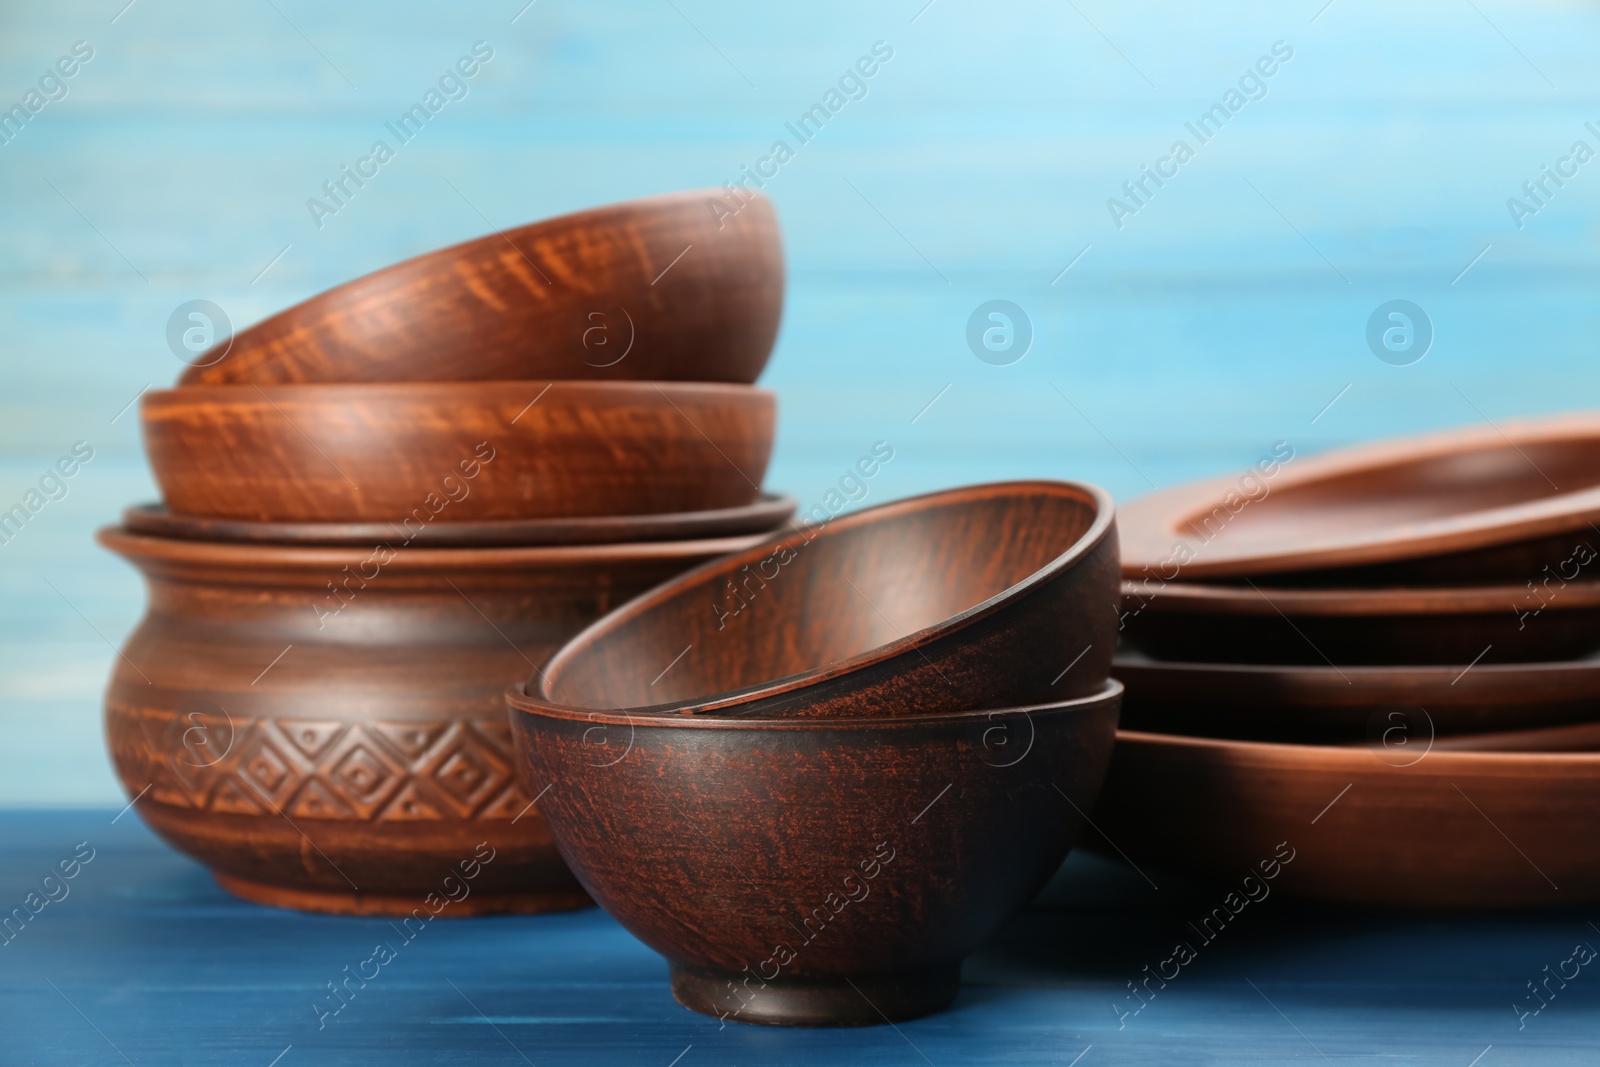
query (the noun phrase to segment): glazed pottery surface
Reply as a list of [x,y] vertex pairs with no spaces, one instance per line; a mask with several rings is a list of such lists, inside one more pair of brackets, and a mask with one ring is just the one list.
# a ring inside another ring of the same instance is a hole
[[[1196,580],[1374,567],[1417,561],[1415,572],[1394,565],[1379,573],[1394,578],[1462,578],[1475,582],[1541,580],[1544,567],[1570,568],[1581,545],[1600,546],[1593,523],[1600,521],[1600,416],[1585,414],[1470,428],[1382,442],[1271,464],[1271,474],[1259,471],[1178,486],[1137,499],[1122,508],[1123,568],[1129,579]],[[1355,570],[1356,580],[1376,580],[1373,571]]]
[[1122,638],[1129,644],[1162,659],[1270,663],[1397,664],[1459,664],[1572,659],[1600,650],[1600,577],[1595,580],[1494,586],[1296,589],[1250,583],[1244,585],[1125,582],[1123,588]]
[[1466,671],[1461,666],[1317,666],[1170,662],[1127,651],[1118,654],[1111,672],[1127,686],[1121,722],[1129,730],[1251,740],[1308,743],[1359,742],[1426,747],[1430,739],[1478,731],[1511,731],[1600,718],[1600,659],[1520,664],[1479,664]]
[[1118,852],[1152,874],[1169,867],[1237,886],[1245,876],[1275,870],[1270,891],[1382,907],[1426,909],[1525,908],[1592,903],[1600,898],[1600,854],[1592,846],[1593,828],[1600,815],[1600,753],[1511,753],[1288,745],[1121,732],[1093,821],[1104,837],[1088,842],[1114,856]]
[[764,493],[755,503],[739,507],[680,513],[516,520],[448,521],[444,515],[426,523],[271,523],[199,518],[175,515],[159,503],[125,508],[122,526],[130,532],[198,540],[289,545],[343,545],[412,544],[439,547],[516,546],[634,542],[730,536],[769,532],[793,516],[797,501],[791,496]]
[[[112,761],[140,816],[169,843],[208,865],[227,889],[259,902],[323,911],[409,915],[429,893],[453,899],[443,915],[580,907],[587,899],[557,855],[537,806],[516,779],[502,693],[507,682],[526,675],[566,638],[608,608],[700,561],[751,544],[752,538],[553,548],[383,550],[224,544],[154,538],[106,528],[98,539],[142,570],[149,590],[149,610],[118,656],[106,698],[106,726]],[[471,882],[471,897],[455,900],[462,863],[481,862],[480,842],[494,855]]]
[[1044,481],[982,485],[921,496],[798,527],[738,555],[701,567],[625,606],[584,631],[552,659],[542,678],[542,696],[551,703],[594,708],[651,708],[700,713],[880,716],[1024,705],[1097,693],[1108,675],[1117,624],[1117,544],[1112,498],[1094,486]]
[[349,282],[270,317],[199,357],[180,379],[183,385],[442,380],[582,379],[693,380],[751,383],[758,377],[771,351],[783,304],[784,266],[777,222],[770,200],[756,193],[736,213],[712,208],[727,203],[724,191],[705,189],[616,204],[500,232],[416,258]]
[[521,381],[261,386],[197,386],[147,393],[142,402],[144,441],[169,511],[179,515],[265,522],[410,522],[416,528],[438,522],[635,515],[743,507],[755,502],[770,452],[776,411],[771,393],[748,386],[698,383]]
[[1109,681],[1092,697],[1045,707],[876,719],[740,718],[563,710],[529,698],[516,686],[507,695],[526,787],[537,794],[552,834],[582,885],[625,927],[669,960],[674,994],[686,1007],[725,1019],[781,1025],[870,1025],[938,1011],[958,992],[961,960],[1035,895],[1066,855],[1094,802],[1112,746],[1121,686]]

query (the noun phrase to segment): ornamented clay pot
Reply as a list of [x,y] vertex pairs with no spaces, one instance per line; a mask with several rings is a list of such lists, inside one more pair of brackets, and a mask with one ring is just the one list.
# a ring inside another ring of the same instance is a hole
[[149,610],[119,655],[106,697],[108,742],[115,767],[143,819],[169,843],[209,866],[220,884],[237,895],[266,904],[349,914],[409,914],[430,894],[451,895],[446,880],[486,842],[494,854],[444,915],[584,907],[590,900],[558,856],[535,801],[518,782],[502,694],[588,623],[618,604],[696,564],[754,543],[756,536],[630,544],[461,549],[294,547],[157,538],[108,527],[98,540],[142,570],[149,589]]

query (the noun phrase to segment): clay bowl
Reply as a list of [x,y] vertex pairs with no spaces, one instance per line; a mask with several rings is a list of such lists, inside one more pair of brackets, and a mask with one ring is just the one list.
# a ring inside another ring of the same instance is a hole
[[1121,725],[1135,731],[1263,741],[1306,743],[1361,742],[1421,750],[1436,738],[1490,731],[1518,731],[1600,718],[1600,659],[1522,664],[1480,664],[1465,672],[1458,666],[1375,666],[1355,667],[1250,665],[1157,661],[1136,653],[1122,652],[1112,666],[1113,674],[1127,686]]
[[1193,582],[1123,583],[1123,638],[1126,643],[1159,659],[1278,664],[1466,664],[1481,662],[1551,661],[1585,656],[1600,649],[1600,577],[1593,580],[1555,584],[1453,587],[1297,589],[1256,585],[1207,585]]
[[710,563],[626,605],[584,631],[557,654],[543,672],[541,696],[553,704],[722,714],[874,717],[1027,705],[1097,693],[1108,674],[1116,630],[1117,547],[1113,503],[1102,489],[1073,483],[1040,481],[983,485],[929,494],[801,526],[744,552]]
[[1264,460],[1245,474],[1181,485],[1135,500],[1121,511],[1123,571],[1130,578],[1189,581],[1350,569],[1353,581],[1387,575],[1405,580],[1463,580],[1479,583],[1540,581],[1544,567],[1576,569],[1584,566],[1572,558],[1576,543],[1600,544],[1593,523],[1600,521],[1600,416],[1584,414],[1465,429],[1376,443],[1311,457]]
[[524,781],[537,793],[552,835],[581,883],[620,923],[669,961],[673,995],[688,1008],[725,1019],[776,1025],[870,1025],[928,1014],[947,1006],[959,990],[961,961],[1037,893],[1070,849],[1094,801],[1112,745],[1121,685],[1107,681],[1090,697],[1036,708],[883,718],[759,719],[591,711],[550,706],[514,688],[507,694]]
[[1253,892],[1247,874],[1273,892],[1374,906],[1425,909],[1520,908],[1591,903],[1600,899],[1600,855],[1592,846],[1593,826],[1600,817],[1600,754],[1431,751],[1419,759],[1380,749],[1292,745],[1191,738],[1126,731],[1119,733],[1108,778],[1092,818],[1104,837],[1085,843],[1114,856],[1118,851],[1149,873],[1172,868]]
[[230,892],[263,903],[326,912],[409,915],[433,895],[422,916],[577,908],[588,900],[555,851],[534,797],[517,782],[502,692],[580,628],[618,603],[701,561],[750,544],[751,538],[551,548],[433,549],[314,548],[210,543],[143,536],[110,528],[98,540],[140,568],[150,593],[147,613],[119,653],[106,697],[106,728],[112,762],[139,815],[170,844],[207,865]]
[[264,320],[196,359],[179,384],[199,385],[349,382],[562,379],[756,381],[773,347],[783,302],[784,266],[778,226],[771,202],[757,193],[735,212],[722,190],[701,190],[625,202],[539,222],[439,250],[346,283]]
[[742,507],[755,502],[771,448],[775,406],[771,393],[748,386],[688,383],[560,382],[405,383],[368,385],[194,386],[145,394],[142,409],[145,445],[168,509],[177,515],[262,522],[380,522],[422,526],[438,522],[638,515]]
[[175,515],[161,504],[147,504],[124,509],[122,526],[130,532],[195,540],[286,545],[412,545],[437,547],[514,546],[611,543],[717,537],[769,532],[791,518],[796,508],[795,497],[763,493],[754,504],[734,508],[664,514],[467,522],[440,521],[427,524],[355,523],[271,523],[197,518]]

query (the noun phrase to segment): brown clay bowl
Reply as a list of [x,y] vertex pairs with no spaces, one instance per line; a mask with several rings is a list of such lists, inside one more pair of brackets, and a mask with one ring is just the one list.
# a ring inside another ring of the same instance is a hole
[[1459,666],[1316,666],[1163,662],[1126,650],[1114,661],[1112,673],[1127,686],[1121,725],[1135,731],[1274,742],[1317,743],[1361,742],[1422,750],[1436,737],[1441,746],[1448,736],[1491,731],[1519,731],[1600,718],[1600,659],[1522,664],[1480,664],[1465,672]]
[[198,386],[148,393],[141,404],[145,445],[168,509],[177,515],[263,522],[384,522],[419,527],[439,522],[638,515],[742,507],[755,502],[772,444],[775,408],[771,393],[748,386],[700,383],[524,381],[260,386]]
[[542,699],[569,706],[751,715],[852,716],[914,715],[986,707],[1022,706],[1097,693],[1108,675],[1116,631],[1117,549],[1113,501],[1101,488],[1073,483],[1038,481],[982,485],[919,496],[800,527],[666,583],[586,629],[555,656],[542,674]]
[[1118,851],[1144,870],[1175,869],[1237,886],[1243,876],[1268,877],[1271,892],[1376,906],[1434,910],[1528,908],[1600,901],[1600,854],[1592,846],[1594,825],[1600,817],[1600,753],[1429,752],[1420,759],[1364,747],[1305,746],[1193,738],[1125,731],[1119,733],[1110,771],[1092,820],[1104,836],[1085,843],[1113,855]]
[[959,990],[961,961],[1037,893],[1066,855],[1094,802],[1112,745],[1121,685],[1108,681],[1092,696],[1044,707],[875,719],[743,719],[562,709],[528,698],[519,687],[507,693],[524,781],[537,794],[554,838],[581,883],[620,923],[669,961],[673,994],[687,1008],[726,1019],[775,1025],[869,1025],[927,1014],[947,1006]]
[[1600,722],[1586,722],[1524,730],[1488,732],[1441,738],[1436,741],[1433,748],[1438,751],[1531,752],[1600,752]]
[[264,320],[196,359],[179,381],[183,385],[460,380],[556,379],[755,381],[770,355],[783,306],[784,266],[777,220],[770,201],[758,193],[735,214],[713,209],[728,202],[721,190],[701,190],[625,202],[538,222],[439,250],[346,283]]
[[1173,582],[1160,585],[1128,582],[1123,585],[1123,641],[1159,659],[1274,664],[1454,664],[1543,661],[1578,658],[1600,650],[1600,576],[1592,580],[1539,586],[1525,585],[1396,588],[1294,588]]
[[196,540],[287,545],[371,545],[451,547],[480,547],[618,543],[731,536],[769,532],[791,518],[797,505],[793,496],[764,493],[751,505],[713,510],[662,514],[465,522],[442,521],[427,523],[272,523],[196,518],[174,514],[159,503],[125,508],[122,525],[129,532]]
[[[1511,582],[1541,581],[1544,567],[1571,569],[1569,582],[1584,565],[1571,558],[1578,543],[1600,544],[1593,522],[1600,521],[1600,415],[1582,414],[1464,429],[1381,442],[1305,458],[1266,461],[1246,474],[1187,484],[1150,494],[1125,506],[1121,518],[1124,574],[1133,579],[1190,580],[1351,570],[1351,580]],[[1591,563],[1600,556],[1591,548],[1585,555]]]
[[422,916],[582,907],[588,899],[556,853],[534,797],[517,780],[502,692],[595,616],[690,566],[751,543],[751,538],[550,548],[404,549],[281,547],[156,538],[110,528],[98,540],[139,568],[149,589],[148,612],[120,651],[106,696],[106,729],[112,762],[138,813],[166,841],[205,864],[231,893],[262,903],[326,912],[409,915],[434,894]]

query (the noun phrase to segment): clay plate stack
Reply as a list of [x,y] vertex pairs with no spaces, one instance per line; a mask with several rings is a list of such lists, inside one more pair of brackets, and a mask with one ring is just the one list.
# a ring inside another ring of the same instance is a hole
[[584,888],[623,925],[668,959],[673,993],[686,1007],[721,1018],[777,1025],[866,1025],[927,1014],[947,1006],[959,989],[961,960],[1036,893],[1070,849],[1099,790],[1113,742],[1122,687],[1109,679],[1119,565],[1112,502],[1102,490],[1068,482],[1019,482],[947,491],[807,524],[695,569],[625,605],[579,634],[536,676],[507,694],[527,790],[537,792],[553,837]]
[[164,502],[132,509],[99,540],[141,569],[149,589],[149,611],[120,654],[106,699],[112,761],[142,817],[167,840],[207,864],[225,888],[255,901],[330,912],[447,915],[576,907],[590,900],[556,853],[537,798],[517,780],[502,693],[592,620],[686,569],[751,544],[792,515],[794,500],[759,494],[773,437],[774,398],[751,385],[769,357],[782,305],[783,259],[772,205],[759,197],[721,227],[701,192],[622,204],[533,224],[425,255],[342,285],[265,320],[196,360],[176,387],[143,399],[143,436]]
[[1600,417],[1581,415],[1428,435],[1301,459],[1276,457],[1244,475],[1160,491],[1125,508],[1121,645],[1114,673],[1128,686],[1123,728],[1097,818],[1103,848],[1120,850],[1136,862],[1169,865],[1225,879],[1291,849],[1279,886],[1307,896],[1409,907],[1528,907],[1600,899],[1600,857],[1583,842],[1600,809]]

